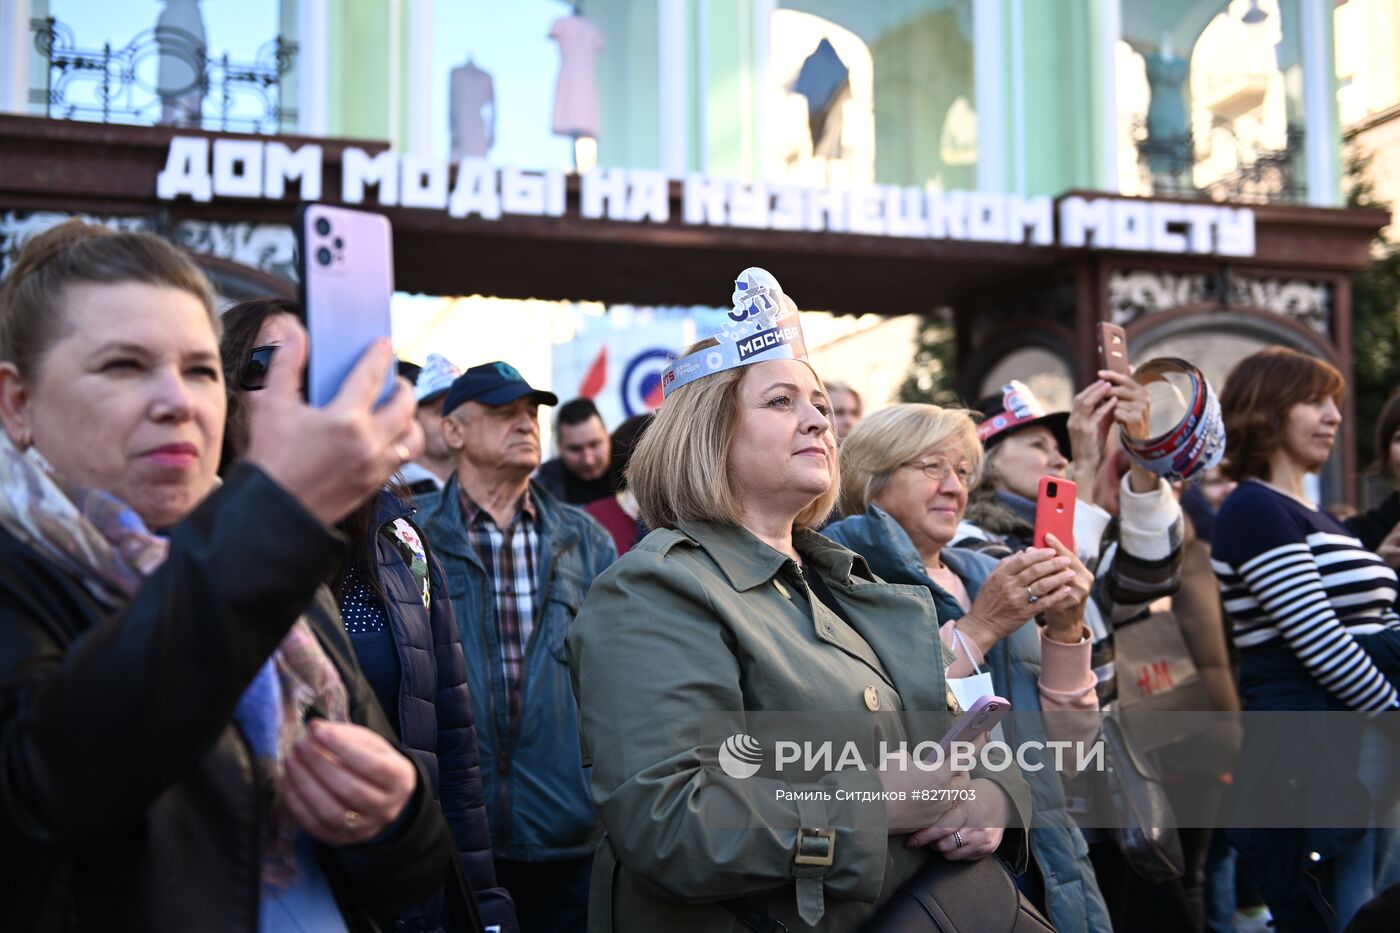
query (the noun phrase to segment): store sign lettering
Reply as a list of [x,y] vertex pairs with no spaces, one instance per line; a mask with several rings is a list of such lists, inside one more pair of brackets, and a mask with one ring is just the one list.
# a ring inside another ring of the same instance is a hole
[[[1212,204],[1178,204],[1126,198],[1071,195],[1059,200],[975,191],[947,191],[879,185],[842,189],[818,189],[688,175],[682,181],[681,222],[687,225],[1065,247],[1251,257],[1255,250],[1255,219],[1252,209]],[[533,171],[496,166],[482,159],[465,159],[454,167],[443,161],[385,151],[372,155],[350,146],[343,152],[340,200],[347,204],[443,210],[455,218],[500,219],[504,215],[558,217],[567,214],[565,175],[561,170]],[[307,144],[293,151],[282,141],[175,137],[157,182],[157,195],[162,201],[187,197],[202,203],[218,198],[283,199],[295,184],[303,201],[322,198],[323,153],[320,145]],[[670,178],[658,170],[597,169],[582,176],[578,214],[586,220],[665,223],[671,222]]]

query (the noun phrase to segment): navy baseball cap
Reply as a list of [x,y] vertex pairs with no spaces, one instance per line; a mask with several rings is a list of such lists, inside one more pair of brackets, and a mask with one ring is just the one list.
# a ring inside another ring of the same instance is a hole
[[441,414],[446,415],[465,402],[474,401],[484,405],[493,406],[506,404],[526,396],[532,396],[539,404],[558,405],[558,397],[550,392],[536,389],[528,384],[518,370],[509,364],[501,361],[495,361],[470,368],[452,382],[447,391]]

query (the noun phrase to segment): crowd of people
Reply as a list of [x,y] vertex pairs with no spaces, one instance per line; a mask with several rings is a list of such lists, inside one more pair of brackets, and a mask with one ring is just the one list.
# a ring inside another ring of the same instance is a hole
[[[911,919],[920,909],[1063,931],[1378,931],[1400,923],[1400,754],[1386,713],[1400,707],[1400,492],[1343,522],[1309,499],[1306,482],[1333,454],[1345,384],[1330,364],[1280,347],[1241,359],[1221,388],[1225,461],[1185,484],[1160,475],[1131,448],[1152,435],[1152,396],[1131,376],[1103,369],[1063,412],[1048,412],[1020,380],[967,408],[901,402],[868,411],[859,393],[813,369],[801,343],[798,309],[767,272],[744,270],[734,292],[739,325],[682,351],[667,373],[662,407],[609,428],[591,399],[561,401],[502,360],[457,369],[443,353],[399,368],[396,392],[376,403],[394,356],[376,342],[325,408],[303,400],[307,340],[296,303],[260,298],[217,313],[208,283],[184,253],[161,239],[71,221],[29,239],[0,288],[0,825],[0,930],[515,931],[934,930]],[[1234,798],[1279,800],[1321,782],[1362,804],[1363,825],[1334,829],[1187,824],[1173,830],[1174,871],[1155,874],[1105,814],[1104,774],[1075,766],[1001,768],[918,752],[987,693],[1011,702],[997,737],[1012,747],[1094,746],[1142,691],[1123,666],[1146,636],[1173,638],[1200,681],[1186,708],[1210,714],[1207,728],[1139,744],[1168,800],[1223,816]],[[726,742],[766,714],[813,713],[875,768],[832,767],[800,779],[730,767]],[[1360,725],[1320,749],[1282,742],[1239,712],[1356,711]],[[1043,477],[1075,481],[1073,540],[1033,537]],[[1400,395],[1376,424],[1376,450],[1400,478]],[[555,459],[542,462],[540,406],[552,406]],[[772,336],[770,353],[740,349],[755,334]]]

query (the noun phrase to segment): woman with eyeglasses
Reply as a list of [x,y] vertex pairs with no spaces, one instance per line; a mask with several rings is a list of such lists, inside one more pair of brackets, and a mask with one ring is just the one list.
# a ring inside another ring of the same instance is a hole
[[[949,547],[982,470],[983,452],[975,424],[967,411],[922,404],[898,404],[879,411],[859,422],[842,442],[841,509],[845,517],[822,532],[862,556],[883,581],[924,586],[934,598],[944,640],[955,659],[946,674],[952,680],[989,668],[996,693],[1009,699],[1015,712],[1056,712],[1052,717],[1014,715],[1004,723],[1012,746],[1034,740],[1090,741],[1097,731],[1095,677],[1090,667],[1090,637],[1083,620],[1092,578],[1077,556],[1051,536],[1052,548],[1027,548],[1000,561],[982,552]],[[1023,885],[1061,931],[1096,931],[1110,928],[1107,909],[1097,886],[1084,838],[1066,809],[1060,773],[1049,767],[1025,773],[1037,804],[1037,828],[1031,835],[1032,861]]]
[[[429,775],[486,924],[499,924],[503,933],[518,930],[513,901],[496,881],[466,672],[459,632],[441,568],[413,517],[413,505],[391,485],[367,498],[336,526],[349,540],[338,563],[326,581],[340,609],[341,618],[363,672],[396,734]],[[243,302],[224,313],[221,349],[228,390],[228,420],[223,469],[230,470],[246,445],[246,426],[262,406],[262,391],[290,332],[297,328],[298,305],[269,297]],[[395,929],[408,931],[440,929],[444,920],[440,897],[406,911]]]

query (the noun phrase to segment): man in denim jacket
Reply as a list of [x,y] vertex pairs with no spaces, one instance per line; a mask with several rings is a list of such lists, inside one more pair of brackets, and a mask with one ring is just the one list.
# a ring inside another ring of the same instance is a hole
[[471,368],[451,384],[443,405],[443,437],[455,453],[456,468],[437,500],[427,506],[424,527],[445,570],[466,657],[481,757],[481,766],[500,883],[514,895],[523,933],[584,929],[591,856],[601,833],[580,757],[576,706],[571,689],[565,644],[566,633],[592,581],[616,558],[608,533],[584,513],[561,503],[529,478],[541,458],[538,405],[558,403],[554,394],[532,388],[510,364],[495,362]]

